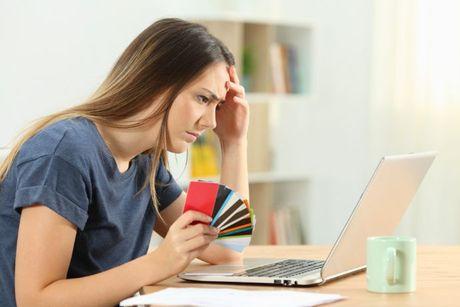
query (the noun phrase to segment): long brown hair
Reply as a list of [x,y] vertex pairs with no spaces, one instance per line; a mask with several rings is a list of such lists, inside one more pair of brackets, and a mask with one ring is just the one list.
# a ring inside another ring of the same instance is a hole
[[[155,175],[161,159],[168,168],[168,162],[166,146],[168,140],[167,121],[169,111],[174,100],[185,87],[203,72],[209,65],[219,62],[224,62],[228,65],[235,65],[234,57],[225,45],[219,40],[208,32],[205,26],[175,18],[165,18],[155,22],[136,37],[121,55],[106,78],[92,96],[83,103],[62,111],[44,117],[37,120],[23,132],[14,145],[5,160],[0,166],[0,183],[5,179],[22,145],[41,130],[48,126],[61,120],[78,117],[84,117],[96,123],[117,128],[131,128],[146,125],[153,120],[161,120],[160,134],[155,147],[143,152],[149,155],[151,160],[148,178],[141,189],[142,191],[149,182],[153,203],[156,211],[160,216],[158,208],[158,201],[155,188]],[[159,104],[154,113],[143,120],[129,124],[121,124],[120,121],[148,108],[157,99]]]

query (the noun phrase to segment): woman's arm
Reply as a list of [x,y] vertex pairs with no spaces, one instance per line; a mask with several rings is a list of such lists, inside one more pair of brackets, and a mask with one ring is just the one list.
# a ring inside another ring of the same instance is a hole
[[224,102],[216,113],[216,117],[217,125],[214,131],[219,138],[222,153],[221,174],[221,182],[239,193],[245,198],[249,199],[248,171],[247,160],[247,137],[249,122],[249,105],[245,98],[245,88],[241,86],[234,66],[229,67],[229,75],[230,81],[226,81],[228,90]]
[[[245,140],[238,144],[233,144],[226,147],[222,143],[222,147],[221,183],[226,185],[241,194],[245,198],[249,199],[248,173],[247,166],[247,143]],[[217,244],[211,243],[198,258],[211,264],[234,263],[240,263],[242,260],[242,254],[227,248],[225,248]]]
[[178,273],[194,258],[206,248],[216,235],[211,235],[208,230],[200,224],[187,227],[194,221],[209,221],[205,215],[192,211],[185,215],[171,226],[171,235],[167,237],[159,248],[148,254],[119,266],[103,272],[80,278],[66,279],[76,234],[76,229],[74,225],[47,207],[41,205],[22,208],[18,237],[15,274],[15,282],[16,300],[18,306],[113,306],[138,291],[142,286],[158,282]]
[[226,185],[241,194],[244,198],[249,199],[248,169],[247,164],[247,140],[243,139],[238,143],[228,144],[230,145],[221,144],[222,153],[221,174],[220,182]]

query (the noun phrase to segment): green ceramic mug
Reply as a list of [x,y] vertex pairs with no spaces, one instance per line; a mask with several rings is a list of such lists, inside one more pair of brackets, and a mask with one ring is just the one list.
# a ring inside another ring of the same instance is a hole
[[367,240],[367,289],[372,292],[387,293],[394,293],[413,292],[416,288],[416,239],[409,237],[386,236],[380,237],[369,237]]

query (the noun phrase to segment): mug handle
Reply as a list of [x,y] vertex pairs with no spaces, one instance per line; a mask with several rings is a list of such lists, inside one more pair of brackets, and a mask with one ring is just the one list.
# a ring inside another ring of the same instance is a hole
[[397,275],[396,277],[397,272],[396,267],[397,255],[397,251],[394,247],[389,247],[387,250],[387,258],[385,270],[386,274],[386,278],[387,282],[389,285],[393,285],[397,283]]

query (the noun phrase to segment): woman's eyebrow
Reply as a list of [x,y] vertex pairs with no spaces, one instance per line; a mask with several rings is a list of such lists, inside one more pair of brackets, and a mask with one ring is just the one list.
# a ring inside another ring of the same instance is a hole
[[216,94],[211,91],[211,90],[205,88],[201,88],[206,91],[211,95],[211,99],[214,100],[216,100],[220,102],[224,102],[226,100],[224,99],[219,99]]

